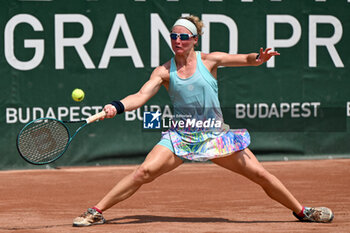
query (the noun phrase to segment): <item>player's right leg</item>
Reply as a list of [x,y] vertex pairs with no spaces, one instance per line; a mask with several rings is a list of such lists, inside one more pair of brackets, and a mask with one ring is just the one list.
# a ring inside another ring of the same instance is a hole
[[117,183],[114,187],[95,207],[95,209],[88,209],[88,211],[81,216],[76,218],[73,222],[73,226],[88,226],[98,224],[103,224],[105,221],[102,216],[102,212],[108,209],[118,203],[126,199],[135,193],[143,184],[148,183],[152,181],[159,176],[170,171],[174,169],[184,162],[171,151],[167,147],[160,145],[156,145],[152,150],[147,156],[145,160],[137,169]]

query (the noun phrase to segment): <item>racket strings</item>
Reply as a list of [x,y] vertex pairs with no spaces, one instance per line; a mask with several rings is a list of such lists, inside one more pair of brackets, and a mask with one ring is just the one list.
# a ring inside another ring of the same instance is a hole
[[21,153],[26,159],[32,162],[37,163],[45,163],[50,161],[61,155],[64,152],[69,141],[69,134],[65,126],[61,122],[54,120],[50,120],[38,123],[33,123],[29,125],[22,131],[19,137],[18,146]]

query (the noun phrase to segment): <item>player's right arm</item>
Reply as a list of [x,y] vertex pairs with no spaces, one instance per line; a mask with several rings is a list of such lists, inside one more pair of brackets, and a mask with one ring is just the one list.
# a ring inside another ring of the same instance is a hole
[[[160,66],[155,69],[152,73],[149,80],[144,84],[138,92],[127,96],[121,100],[120,101],[124,106],[124,110],[127,111],[131,111],[137,109],[142,106],[152,97],[158,92],[164,81],[163,77],[165,72],[166,72],[166,68],[164,66]],[[114,117],[117,113],[117,111],[115,107],[111,104],[107,104],[104,108],[104,110],[106,113],[106,118],[110,118]]]

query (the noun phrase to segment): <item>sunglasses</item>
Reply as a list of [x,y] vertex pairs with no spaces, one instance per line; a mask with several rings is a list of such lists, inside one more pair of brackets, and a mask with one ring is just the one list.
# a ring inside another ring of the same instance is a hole
[[172,40],[177,40],[175,39],[180,38],[180,40],[188,40],[193,37],[196,37],[196,35],[192,35],[184,33],[171,33],[170,36]]

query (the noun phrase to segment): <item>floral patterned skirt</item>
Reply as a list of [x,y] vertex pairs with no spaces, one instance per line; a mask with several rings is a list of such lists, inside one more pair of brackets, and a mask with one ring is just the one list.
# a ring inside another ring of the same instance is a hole
[[219,131],[184,131],[171,129],[162,133],[162,139],[169,139],[172,144],[174,149],[174,153],[178,156],[189,160],[200,161],[205,161],[216,158],[228,156],[233,152],[242,150],[248,147],[250,143],[250,137],[249,132],[245,129],[231,129],[218,132]]

